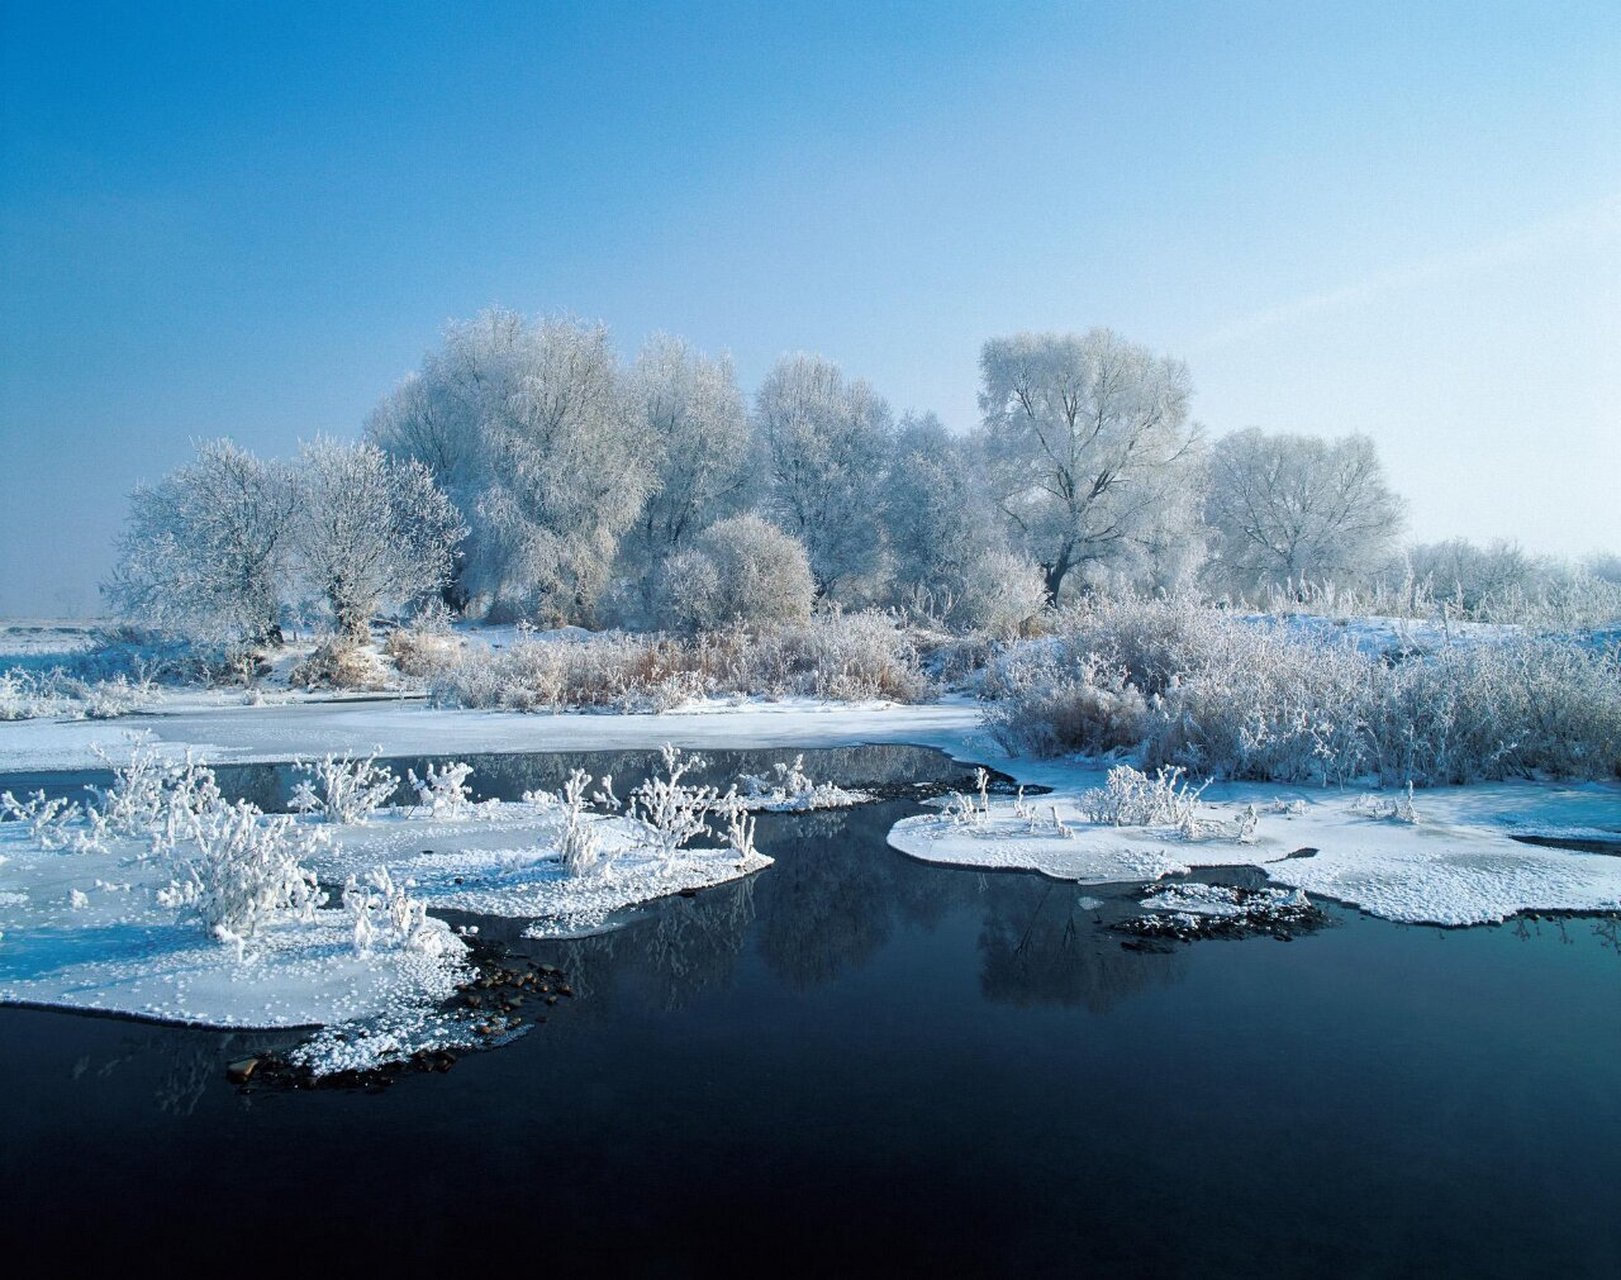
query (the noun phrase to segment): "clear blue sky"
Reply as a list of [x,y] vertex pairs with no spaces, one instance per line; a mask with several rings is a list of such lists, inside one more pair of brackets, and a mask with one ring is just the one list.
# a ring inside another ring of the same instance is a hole
[[262,452],[290,454],[300,436],[357,432],[368,408],[433,346],[445,321],[492,304],[605,319],[627,355],[657,328],[732,354],[749,391],[780,352],[816,349],[871,380],[899,408],[935,409],[957,430],[974,423],[978,346],[996,333],[1105,326],[1190,362],[1198,416],[1215,434],[1244,427],[1374,436],[1421,536],[1515,537],[1530,548],[1571,553],[1621,545],[1621,8],[1607,3],[881,4],[29,4],[0,0],[0,614],[93,609],[128,489],[185,459],[191,438],[227,434]]

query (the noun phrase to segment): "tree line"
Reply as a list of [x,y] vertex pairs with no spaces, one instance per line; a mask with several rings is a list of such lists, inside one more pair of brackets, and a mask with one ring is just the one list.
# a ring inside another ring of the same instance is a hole
[[1187,366],[1102,328],[1082,334],[1025,333],[986,342],[981,353],[980,424],[956,437],[931,413],[896,415],[874,388],[818,355],[784,356],[748,399],[727,357],[709,357],[675,336],[656,335],[625,365],[602,324],[494,310],[448,327],[441,345],[370,413],[361,443],[316,440],[291,464],[257,459],[224,439],[199,446],[196,460],[134,495],[107,597],[121,613],[164,628],[259,643],[275,641],[283,612],[294,599],[318,599],[339,631],[361,635],[374,611],[440,601],[456,612],[495,619],[689,629],[803,616],[815,605],[901,606],[957,628],[1006,627],[1069,595],[1097,590],[1173,591],[1192,585],[1236,599],[1289,583],[1365,581],[1395,553],[1405,514],[1366,436],[1325,439],[1247,429],[1212,441],[1193,419]]

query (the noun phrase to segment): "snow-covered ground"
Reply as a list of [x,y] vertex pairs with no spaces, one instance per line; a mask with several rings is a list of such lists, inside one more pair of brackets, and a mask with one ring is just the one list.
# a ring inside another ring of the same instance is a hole
[[[1416,822],[1376,814],[1402,801],[1399,796],[1241,784],[1211,787],[1199,798],[1198,819],[1216,833],[1190,839],[1171,825],[1118,826],[1087,819],[1084,790],[1104,785],[1103,772],[1076,770],[1058,792],[1029,799],[1026,817],[1015,812],[1015,803],[994,799],[976,818],[928,814],[900,822],[890,835],[892,845],[922,860],[957,866],[1031,870],[1081,884],[1154,881],[1198,868],[1256,866],[1280,885],[1304,890],[1400,922],[1463,925],[1499,921],[1520,911],[1621,911],[1621,786],[1503,783],[1420,791],[1413,800]],[[1516,833],[1617,841],[1617,856],[1529,846],[1514,839]],[[1255,829],[1242,842],[1237,836],[1252,808]],[[1052,765],[1039,772],[1051,780]]]
[[[592,785],[618,805],[605,781],[576,774],[576,796],[536,793],[521,803],[469,802],[461,770],[420,782],[421,804],[411,808],[377,807],[396,782],[364,760],[314,766],[304,817],[272,817],[220,798],[211,771],[141,746],[128,750],[116,784],[81,806],[0,795],[0,1002],[63,1007],[226,1027],[329,1027],[302,1061],[319,1071],[360,1068],[421,1050],[478,1042],[475,1014],[439,1008],[470,977],[466,945],[429,907],[525,919],[531,936],[564,936],[596,929],[630,906],[753,874],[771,863],[753,850],[750,820],[709,791],[680,787],[678,772],[638,788],[636,816],[590,811],[582,799]],[[706,813],[723,822],[719,846],[704,824]]]
[[973,753],[996,750],[980,728],[977,704],[962,698],[921,705],[828,703],[807,699],[712,702],[660,714],[567,713],[551,714],[435,708],[413,700],[378,698],[252,706],[182,696],[169,698],[155,710],[113,721],[17,721],[0,723],[0,772],[99,767],[96,747],[118,749],[127,730],[143,731],[176,755],[190,747],[212,762],[281,761],[333,752],[366,754],[378,747],[385,756],[454,755],[495,752],[653,749],[668,741],[684,748],[783,748],[857,745],[865,742],[911,743]]

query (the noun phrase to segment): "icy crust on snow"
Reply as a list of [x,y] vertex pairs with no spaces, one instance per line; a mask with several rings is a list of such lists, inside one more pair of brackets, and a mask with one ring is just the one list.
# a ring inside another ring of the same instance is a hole
[[1190,839],[1173,827],[1120,827],[1087,820],[1078,791],[1039,797],[1037,819],[1018,815],[1013,805],[994,800],[976,821],[934,814],[905,819],[890,832],[891,845],[921,860],[959,866],[1032,870],[1082,884],[1151,882],[1196,868],[1256,866],[1281,885],[1344,903],[1392,921],[1456,926],[1497,922],[1523,911],[1621,911],[1621,856],[1528,846],[1512,838],[1529,830],[1551,834],[1612,829],[1621,815],[1621,788],[1603,783],[1561,788],[1525,782],[1419,792],[1414,797],[1417,822],[1369,816],[1366,800],[1341,792],[1311,794],[1279,787],[1226,786],[1217,802],[1201,802],[1199,816],[1213,827],[1237,831],[1251,807],[1257,815],[1248,843],[1229,837]]

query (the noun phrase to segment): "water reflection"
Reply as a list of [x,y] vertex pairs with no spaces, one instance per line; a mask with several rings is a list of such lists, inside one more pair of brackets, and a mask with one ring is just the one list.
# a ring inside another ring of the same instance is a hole
[[1124,950],[1119,936],[1106,930],[1093,898],[1083,897],[1074,886],[1048,881],[1037,889],[1025,877],[995,876],[986,884],[984,923],[979,940],[983,963],[981,985],[987,999],[1020,1007],[1045,1004],[1082,1007],[1095,1014],[1107,1011],[1128,997],[1151,986],[1175,982],[1187,974],[1188,956],[1182,948],[1167,954]]
[[885,836],[894,822],[918,810],[910,802],[891,801],[856,809],[801,815],[762,815],[759,846],[777,860],[773,867],[746,882],[652,905],[642,920],[608,934],[564,942],[525,945],[566,970],[582,995],[611,1000],[630,998],[665,1011],[685,1007],[703,991],[732,985],[748,950],[766,974],[794,992],[809,992],[865,970],[890,951],[906,952],[910,933],[929,937],[951,924],[976,941],[981,991],[986,1000],[1022,1007],[1047,1004],[1102,1012],[1144,988],[1175,981],[1186,972],[1186,955],[1128,952],[1105,926],[1108,913],[1136,900],[1131,893],[1101,912],[1073,887],[1028,874],[990,874],[929,866],[888,849]]

